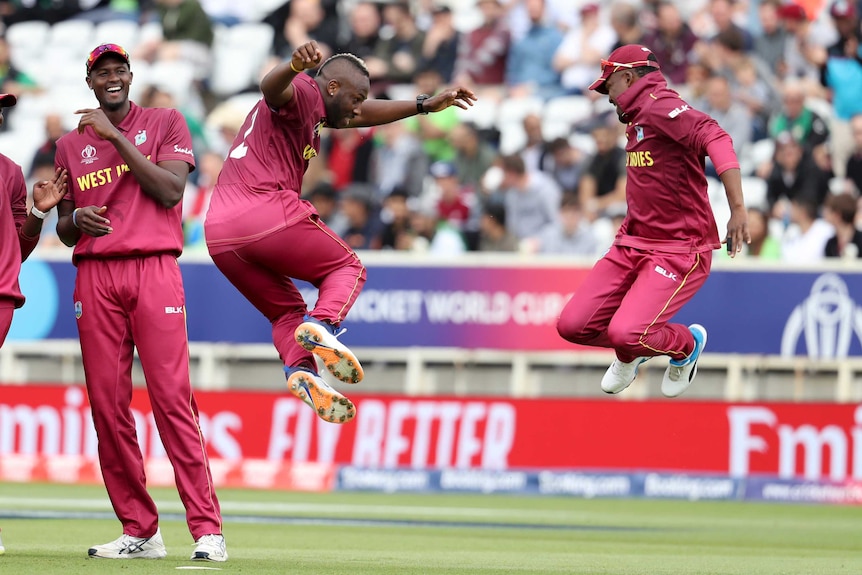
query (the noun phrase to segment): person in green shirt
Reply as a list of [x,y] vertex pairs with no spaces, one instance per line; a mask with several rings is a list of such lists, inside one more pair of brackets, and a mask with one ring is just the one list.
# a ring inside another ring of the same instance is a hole
[[[456,152],[449,139],[449,134],[459,122],[458,113],[454,106],[433,114],[423,114],[414,116],[405,120],[405,124],[408,130],[416,134],[421,139],[423,150],[428,156],[431,163],[439,161],[452,161],[456,156]],[[423,68],[417,74],[415,80],[416,87],[420,93],[432,96],[443,90],[443,78],[439,71],[433,68]]]

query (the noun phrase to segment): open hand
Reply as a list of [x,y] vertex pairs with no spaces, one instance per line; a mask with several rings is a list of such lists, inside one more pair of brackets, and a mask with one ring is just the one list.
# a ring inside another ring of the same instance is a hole
[[457,87],[447,88],[424,101],[424,110],[428,112],[438,112],[453,105],[466,110],[470,106],[478,99],[472,90],[461,86]]
[[33,187],[33,199],[34,205],[40,212],[48,212],[59,203],[68,191],[67,184],[68,175],[66,170],[61,168],[57,168],[54,177],[50,180],[42,180],[35,183]]

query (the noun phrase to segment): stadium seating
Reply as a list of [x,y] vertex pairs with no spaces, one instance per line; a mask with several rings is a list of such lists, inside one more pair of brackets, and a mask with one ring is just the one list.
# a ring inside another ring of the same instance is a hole
[[261,68],[268,57],[274,34],[272,27],[263,23],[244,23],[229,27],[217,27],[213,51],[213,68],[210,77],[210,89],[218,96],[225,97],[236,93],[256,83]]

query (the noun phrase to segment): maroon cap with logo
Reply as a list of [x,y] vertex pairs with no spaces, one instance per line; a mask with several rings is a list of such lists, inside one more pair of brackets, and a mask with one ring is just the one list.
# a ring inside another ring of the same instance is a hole
[[16,105],[17,101],[17,97],[12,94],[0,94],[0,107],[10,107]]
[[589,90],[594,90],[602,94],[607,94],[606,82],[610,75],[621,69],[631,69],[645,66],[649,66],[658,69],[660,68],[657,59],[650,49],[644,46],[635,44],[629,44],[616,49],[605,59],[601,60],[602,70],[601,76],[589,86]]

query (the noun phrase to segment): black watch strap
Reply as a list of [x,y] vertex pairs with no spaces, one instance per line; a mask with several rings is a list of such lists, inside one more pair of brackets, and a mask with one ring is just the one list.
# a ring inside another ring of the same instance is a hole
[[416,99],[417,114],[427,115],[429,112],[425,110],[423,104],[430,96],[426,94],[420,94]]

